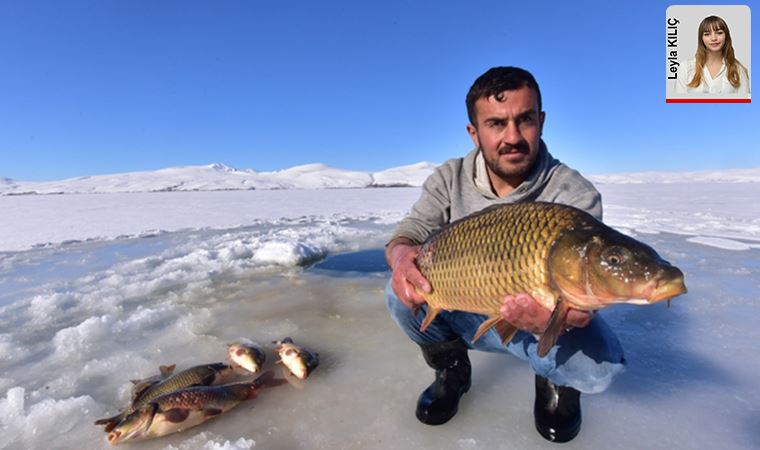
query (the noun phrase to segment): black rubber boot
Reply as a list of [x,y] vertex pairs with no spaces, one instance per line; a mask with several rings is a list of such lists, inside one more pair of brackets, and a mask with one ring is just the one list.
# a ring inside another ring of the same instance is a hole
[[535,380],[536,398],[535,396],[534,411],[535,425],[538,432],[546,439],[553,442],[561,443],[570,441],[577,435],[581,427],[580,392],[570,387],[557,386],[544,377],[536,375]]
[[469,390],[471,383],[471,367],[467,352],[467,346],[459,339],[452,341],[420,346],[425,360],[429,366],[435,370],[435,380],[419,397],[416,410],[416,416],[423,423],[430,425],[440,425],[446,423],[457,413],[460,397]]

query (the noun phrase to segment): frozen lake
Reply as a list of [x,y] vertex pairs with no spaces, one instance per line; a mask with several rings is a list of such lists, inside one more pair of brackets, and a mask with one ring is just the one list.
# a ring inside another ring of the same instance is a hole
[[[413,413],[417,394],[433,380],[416,347],[398,330],[385,311],[383,291],[387,276],[380,251],[393,226],[420,192],[416,189],[362,189],[352,190],[135,194],[0,197],[4,220],[0,276],[0,448],[108,448],[105,435],[93,420],[115,413],[129,399],[130,379],[153,375],[159,365],[175,363],[181,368],[225,359],[227,342],[243,336],[263,344],[288,336],[320,353],[321,364],[302,386],[285,385],[261,392],[259,397],[206,424],[175,435],[125,446],[148,449],[234,448],[297,449],[370,448],[493,449],[554,447],[534,432],[532,420],[533,380],[529,366],[513,358],[473,352],[473,388],[463,399],[459,414],[445,427],[419,425]],[[760,389],[755,385],[760,367],[760,214],[747,183],[688,185],[602,185],[607,222],[647,242],[684,271],[689,293],[674,300],[671,308],[619,306],[601,312],[621,338],[630,365],[606,393],[583,397],[584,426],[580,435],[565,448],[755,448],[760,439]]]

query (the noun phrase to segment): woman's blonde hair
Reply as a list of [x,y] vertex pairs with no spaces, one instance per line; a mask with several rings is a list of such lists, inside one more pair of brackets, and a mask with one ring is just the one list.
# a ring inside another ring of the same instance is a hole
[[698,29],[698,42],[696,54],[696,68],[694,76],[687,86],[692,88],[696,88],[701,84],[703,75],[703,69],[705,65],[707,56],[707,49],[703,40],[703,34],[713,30],[722,30],[725,34],[725,40],[721,51],[727,70],[727,78],[731,85],[738,89],[740,82],[739,69],[746,70],[742,64],[735,58],[735,56],[729,29],[725,21],[721,18],[717,16],[709,16],[702,21]]

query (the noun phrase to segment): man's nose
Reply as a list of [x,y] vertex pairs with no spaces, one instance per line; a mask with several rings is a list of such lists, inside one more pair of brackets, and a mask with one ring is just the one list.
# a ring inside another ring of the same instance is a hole
[[523,138],[518,126],[514,121],[509,121],[505,128],[504,133],[502,138],[504,142],[513,145],[522,142]]

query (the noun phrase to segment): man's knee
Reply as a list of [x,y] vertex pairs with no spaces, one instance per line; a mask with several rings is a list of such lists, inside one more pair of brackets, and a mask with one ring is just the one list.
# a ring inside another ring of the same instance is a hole
[[622,347],[616,335],[607,325],[601,317],[596,316],[587,327],[572,330],[561,337],[556,347],[551,353],[550,358],[554,359],[552,367],[540,363],[536,364],[544,369],[547,373],[541,374],[558,384],[571,386],[585,393],[598,393],[607,389],[616,376],[624,370],[626,363]]

